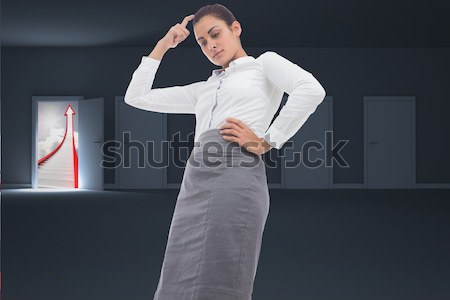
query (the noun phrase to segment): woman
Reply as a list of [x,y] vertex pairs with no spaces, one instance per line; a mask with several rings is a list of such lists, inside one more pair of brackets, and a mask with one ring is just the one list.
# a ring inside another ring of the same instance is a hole
[[[140,109],[165,113],[191,113],[196,115],[196,124],[194,146],[185,169],[171,224],[159,281],[153,300],[225,300],[251,300],[261,246],[263,232],[269,209],[269,196],[265,166],[260,155],[273,148],[280,149],[287,140],[295,134],[325,97],[325,91],[312,74],[274,52],[268,51],[256,58],[247,55],[240,42],[241,26],[230,11],[222,5],[216,4],[201,7],[195,15],[186,16],[181,24],[173,25],[148,56],[142,57],[141,63],[134,73],[123,101]],[[211,76],[205,81],[195,82],[188,85],[162,88],[152,88],[154,77],[164,54],[186,39],[190,33],[185,27],[191,19],[196,40],[205,56],[214,64],[223,68],[213,70]],[[270,124],[281,102],[283,91],[289,94],[288,100],[275,120]]]

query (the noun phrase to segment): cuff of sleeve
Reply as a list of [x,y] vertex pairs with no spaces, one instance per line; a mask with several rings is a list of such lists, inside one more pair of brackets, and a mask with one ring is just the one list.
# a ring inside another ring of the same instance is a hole
[[158,67],[160,65],[161,61],[155,59],[147,56],[142,56],[141,63],[141,65],[156,67]]
[[274,127],[272,125],[264,134],[264,138],[267,142],[269,144],[273,147],[277,149],[281,149],[284,144],[287,140],[287,138],[279,131]]

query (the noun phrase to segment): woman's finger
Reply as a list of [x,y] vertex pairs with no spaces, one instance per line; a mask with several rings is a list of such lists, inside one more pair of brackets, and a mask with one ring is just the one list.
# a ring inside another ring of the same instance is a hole
[[219,128],[222,129],[230,128],[238,130],[242,129],[237,125],[238,124],[233,123],[227,123],[223,125]]
[[196,16],[193,14],[186,16],[183,20],[181,24],[181,26],[186,27],[189,21],[190,21]]
[[232,136],[223,136],[224,139],[232,142],[235,142],[239,144],[239,138]]
[[221,132],[223,134],[229,134],[233,135],[237,137],[239,137],[239,133],[240,134],[237,130],[233,129],[222,129]]
[[180,30],[179,29],[175,29],[175,41],[179,41],[178,42],[183,40],[184,36],[183,32]]
[[176,27],[178,30],[182,31],[185,36],[186,34],[186,36],[190,34],[190,33],[186,28],[179,24],[177,24]]
[[227,120],[225,121],[231,122],[235,124],[241,128],[241,129],[245,129],[247,127],[243,122],[239,120],[234,118],[229,117],[225,119]]

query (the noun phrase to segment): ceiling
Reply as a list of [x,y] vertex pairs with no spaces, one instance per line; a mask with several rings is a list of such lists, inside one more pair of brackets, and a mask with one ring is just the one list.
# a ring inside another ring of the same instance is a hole
[[[223,1],[219,2],[229,8],[240,22],[243,29],[241,37],[244,47],[433,47],[450,47],[450,0],[411,1],[401,0],[342,0],[299,0],[295,1],[277,0],[253,0],[251,1]],[[101,0],[1,0],[1,46],[68,46],[72,47],[113,46],[129,47],[134,46],[150,47],[164,35],[171,26],[182,21],[184,16],[194,13],[203,5],[215,3],[206,1]],[[192,35],[179,46],[186,47],[198,47]],[[192,23],[188,27],[192,34]]]

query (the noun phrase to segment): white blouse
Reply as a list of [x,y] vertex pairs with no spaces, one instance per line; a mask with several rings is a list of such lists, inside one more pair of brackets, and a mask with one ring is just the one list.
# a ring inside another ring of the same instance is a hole
[[[213,70],[211,76],[205,81],[201,81],[182,86],[176,86],[161,88],[152,88],[153,83],[160,61],[147,56],[143,56],[140,64],[133,74],[124,98],[125,102],[134,107],[145,110],[164,113],[183,113],[196,114],[195,143],[202,132],[215,128],[219,128],[226,123],[225,118],[230,117],[239,119],[252,129],[258,137],[263,137],[273,147],[280,149],[286,141],[296,133],[323,100],[326,94],[324,89],[312,74],[278,54],[268,50],[257,58],[250,56],[241,57],[231,61],[227,68]],[[284,91],[289,95],[286,103],[282,108],[276,119],[270,124],[281,103]]]

